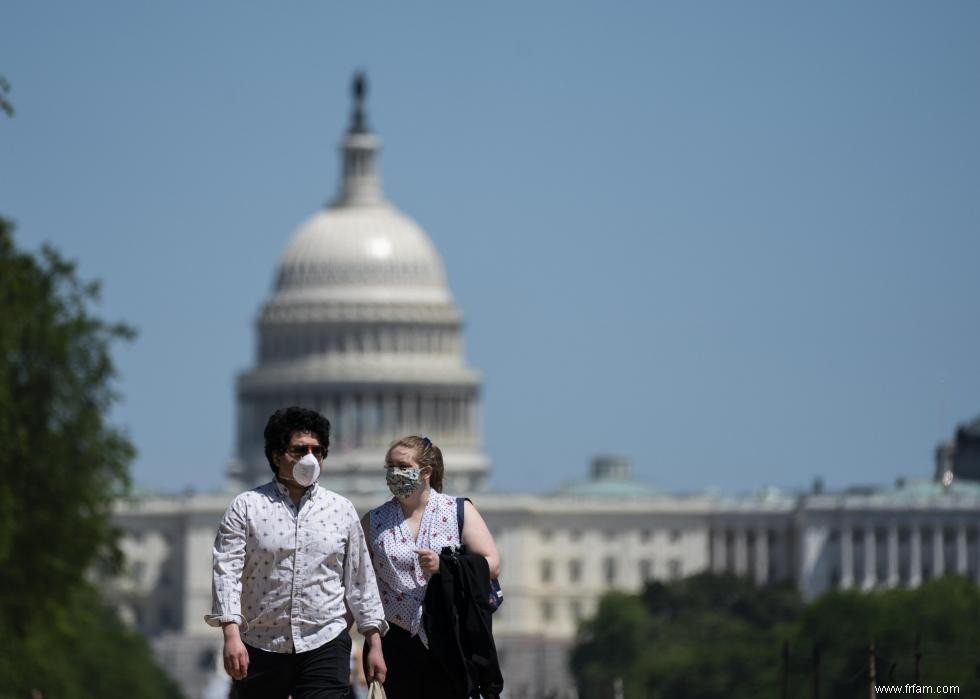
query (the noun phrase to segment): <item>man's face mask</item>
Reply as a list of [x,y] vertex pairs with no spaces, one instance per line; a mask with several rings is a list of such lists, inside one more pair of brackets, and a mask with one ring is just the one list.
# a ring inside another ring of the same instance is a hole
[[321,472],[320,461],[311,453],[307,453],[304,457],[295,463],[293,467],[293,480],[300,485],[304,487],[308,487],[314,483],[318,479]]
[[418,490],[422,486],[421,475],[421,468],[401,467],[390,467],[386,469],[386,482],[391,493],[397,497],[404,497],[410,495]]

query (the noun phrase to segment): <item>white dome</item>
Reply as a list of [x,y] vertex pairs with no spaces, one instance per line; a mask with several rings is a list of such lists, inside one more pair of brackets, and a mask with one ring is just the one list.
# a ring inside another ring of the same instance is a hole
[[478,490],[484,486],[489,464],[480,447],[479,419],[481,376],[464,362],[460,314],[449,292],[440,255],[424,231],[383,197],[376,162],[380,140],[367,130],[363,109],[364,84],[362,75],[354,80],[355,103],[352,123],[341,145],[342,173],[335,202],[310,217],[293,233],[281,256],[273,290],[258,315],[257,365],[237,378],[240,465],[230,476],[245,485],[269,478],[261,435],[269,413],[285,405],[305,405],[328,415],[334,426],[331,477],[343,492],[370,491],[377,486],[377,459],[396,434],[428,434],[452,455],[462,490]]
[[340,205],[318,212],[300,226],[287,245],[282,255],[276,281],[276,295],[281,299],[285,297],[343,301],[364,300],[390,300],[444,302],[451,300],[446,284],[442,263],[438,253],[426,234],[416,223],[386,202],[382,201],[368,205]]

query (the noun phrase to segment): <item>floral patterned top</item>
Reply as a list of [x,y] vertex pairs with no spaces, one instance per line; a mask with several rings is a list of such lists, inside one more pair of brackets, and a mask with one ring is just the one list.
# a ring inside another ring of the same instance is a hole
[[413,549],[426,548],[439,553],[444,546],[459,546],[460,540],[457,519],[456,498],[432,491],[422,516],[417,537],[413,542],[401,505],[394,498],[369,513],[369,530],[367,534],[373,554],[374,568],[387,621],[419,637],[428,648],[428,643],[422,624],[422,608],[428,580]]

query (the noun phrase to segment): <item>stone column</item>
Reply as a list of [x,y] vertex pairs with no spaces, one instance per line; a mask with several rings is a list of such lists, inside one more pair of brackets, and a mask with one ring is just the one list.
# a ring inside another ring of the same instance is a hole
[[840,587],[846,589],[853,585],[853,557],[852,542],[853,544],[852,530],[849,524],[843,524],[840,531],[839,541],[840,547]]
[[424,431],[415,434],[423,434],[432,438],[438,442],[438,437],[436,433],[438,427],[436,418],[435,403],[435,399],[430,393],[424,393],[420,396],[419,403],[419,414],[418,418],[419,424],[419,429]]
[[342,449],[350,448],[353,444],[353,431],[351,428],[350,411],[350,402],[347,394],[343,394],[338,398],[337,411],[337,418],[334,431],[338,442],[338,446]]
[[892,521],[889,526],[887,543],[888,551],[887,568],[888,572],[887,585],[890,587],[896,587],[899,583],[899,545],[898,526],[896,522]]
[[354,433],[353,436],[353,445],[357,448],[363,447],[365,443],[365,434],[367,425],[365,423],[366,412],[365,407],[367,399],[365,395],[356,392],[352,397],[351,403],[353,412],[352,421]]
[[461,394],[456,396],[455,419],[456,423],[455,436],[456,445],[462,445],[467,443],[466,434],[466,410],[467,404],[465,395]]
[[436,426],[432,429],[435,434],[434,438],[437,444],[445,440],[442,438],[446,436],[446,413],[445,409],[446,405],[445,399],[439,394],[432,397],[432,424]]
[[474,398],[469,398],[468,403],[466,431],[467,438],[470,442],[474,442],[477,435],[478,414],[477,403]]
[[967,537],[966,526],[964,522],[960,522],[957,527],[956,544],[956,571],[958,575],[965,576],[968,570]]
[[387,447],[388,443],[401,436],[398,423],[397,414],[397,399],[395,395],[391,393],[385,393],[384,402],[381,433],[382,431],[381,445]]
[[450,430],[450,434],[448,442],[454,446],[459,444],[459,426],[460,422],[459,397],[454,394],[448,399]]
[[864,552],[864,566],[862,587],[867,590],[874,588],[877,577],[877,560],[876,537],[874,523],[869,521],[865,523],[863,542]]
[[414,394],[406,390],[401,396],[402,406],[402,423],[400,431],[399,429],[400,434],[406,434],[414,432],[417,428],[418,415],[417,406],[417,400]]
[[768,531],[765,526],[761,526],[756,530],[755,543],[755,570],[754,572],[755,582],[760,585],[766,585],[769,581],[769,561],[768,538]]
[[748,562],[747,539],[747,533],[744,528],[740,527],[735,530],[735,574],[739,576],[744,576],[747,574]]
[[382,405],[380,395],[372,393],[367,393],[363,395],[361,414],[364,420],[362,431],[362,445],[366,447],[370,447],[375,445],[380,435],[381,431]]
[[909,553],[909,587],[916,587],[921,584],[922,576],[921,541],[921,531],[918,522],[912,522],[910,526]]
[[944,534],[943,527],[941,522],[935,522],[933,530],[933,578],[940,578],[945,572],[944,547]]

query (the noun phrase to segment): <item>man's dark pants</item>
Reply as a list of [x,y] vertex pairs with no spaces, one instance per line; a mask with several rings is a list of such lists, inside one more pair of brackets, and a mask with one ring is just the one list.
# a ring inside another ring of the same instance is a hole
[[313,650],[300,653],[274,653],[258,649],[246,644],[249,660],[247,675],[244,679],[235,681],[233,696],[239,699],[329,699],[349,699],[352,695],[350,687],[350,667],[351,637],[345,629],[338,637]]

